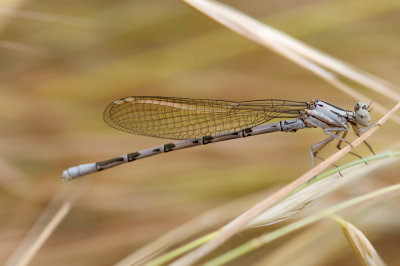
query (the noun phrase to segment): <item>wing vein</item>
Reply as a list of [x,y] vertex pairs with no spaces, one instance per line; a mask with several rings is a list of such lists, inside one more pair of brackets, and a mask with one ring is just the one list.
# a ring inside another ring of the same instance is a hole
[[117,100],[107,106],[104,111],[104,119],[106,123],[115,128],[130,133],[140,135],[171,139],[187,139],[198,138],[207,135],[219,135],[236,132],[243,129],[266,123],[271,120],[277,118],[281,119],[298,117],[300,111],[307,107],[308,103],[304,102],[272,99],[237,102],[219,100],[164,97],[140,96],[133,96]]

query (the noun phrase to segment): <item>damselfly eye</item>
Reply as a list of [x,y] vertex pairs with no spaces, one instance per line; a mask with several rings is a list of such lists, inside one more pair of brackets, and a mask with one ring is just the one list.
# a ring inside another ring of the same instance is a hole
[[355,111],[355,118],[357,123],[362,126],[368,126],[371,119],[371,118],[369,114],[368,106],[364,103],[363,102],[359,102],[355,105],[354,109]]

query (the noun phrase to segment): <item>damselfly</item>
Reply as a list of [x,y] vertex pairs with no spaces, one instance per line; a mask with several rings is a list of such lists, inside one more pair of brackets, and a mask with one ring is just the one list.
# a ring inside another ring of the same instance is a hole
[[[186,148],[201,145],[232,139],[279,131],[292,132],[306,128],[321,128],[330,137],[310,147],[312,165],[315,166],[315,157],[319,158],[318,153],[324,146],[336,139],[338,143],[336,147],[340,149],[342,142],[349,143],[345,138],[351,126],[358,137],[369,124],[371,119],[367,104],[360,102],[356,104],[353,111],[345,110],[321,100],[314,100],[307,102],[271,99],[238,102],[219,100],[164,97],[139,96],[120,99],[108,105],[104,111],[104,119],[106,123],[115,128],[133,134],[163,138],[181,140],[181,141],[131,153],[108,160],[71,167],[63,172],[62,179],[69,180],[84,175],[154,155]],[[372,153],[374,153],[370,145],[365,142]],[[281,120],[275,123],[271,120]]]

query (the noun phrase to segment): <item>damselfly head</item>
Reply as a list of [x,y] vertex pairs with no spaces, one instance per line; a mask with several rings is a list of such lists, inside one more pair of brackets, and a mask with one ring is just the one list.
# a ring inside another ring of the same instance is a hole
[[354,107],[355,114],[355,118],[357,123],[362,126],[368,126],[371,119],[369,112],[368,105],[362,102],[358,102]]

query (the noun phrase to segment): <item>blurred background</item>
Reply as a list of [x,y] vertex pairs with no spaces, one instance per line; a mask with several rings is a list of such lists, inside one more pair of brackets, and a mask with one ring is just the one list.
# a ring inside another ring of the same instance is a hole
[[[148,158],[66,183],[62,182],[60,177],[63,170],[74,165],[102,160],[169,142],[161,139],[131,135],[108,127],[102,120],[102,112],[107,104],[121,97],[140,95],[242,100],[277,98],[305,101],[322,99],[352,111],[356,100],[339,91],[305,70],[222,27],[179,1],[152,0],[146,1],[52,1],[48,0],[28,1],[9,0],[0,2],[0,263],[4,264],[61,189],[81,190],[68,214],[34,258],[31,265],[111,265],[165,233],[209,210],[245,196],[287,183],[311,168],[309,147],[326,136],[319,130],[305,130],[296,134],[278,133],[219,143]],[[222,1],[327,53],[395,84],[400,83],[400,6],[398,1],[348,0],[326,0],[240,1]],[[386,262],[393,265],[400,262],[399,224],[395,227],[361,227]],[[356,261],[343,236],[336,234],[333,244],[318,265],[354,265]],[[398,125],[390,121],[370,138],[369,142],[377,152],[388,149],[399,138]],[[364,187],[370,190],[398,180],[399,165],[393,165],[374,173]],[[395,103],[356,85],[360,92],[389,108]],[[272,246],[234,263],[242,265],[261,259]],[[364,189],[353,186],[343,189],[342,194],[362,193]],[[369,157],[368,150],[361,146],[356,152]],[[336,151],[333,145],[324,152],[325,157]],[[244,210],[252,205],[254,201],[244,202]],[[372,112],[375,121],[382,115]],[[338,164],[354,159],[348,156]],[[255,232],[263,232],[270,229],[260,228]],[[228,244],[221,249],[230,249]]]

